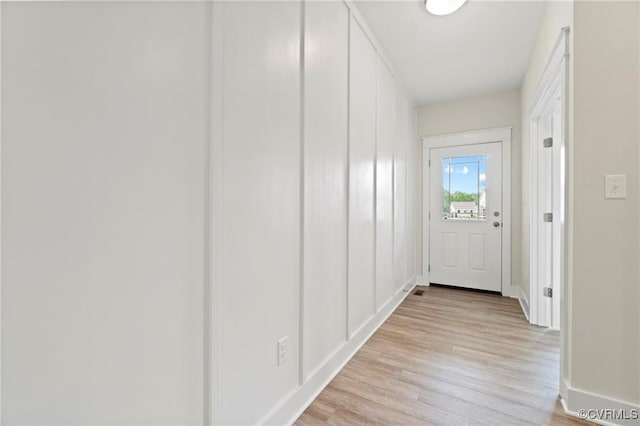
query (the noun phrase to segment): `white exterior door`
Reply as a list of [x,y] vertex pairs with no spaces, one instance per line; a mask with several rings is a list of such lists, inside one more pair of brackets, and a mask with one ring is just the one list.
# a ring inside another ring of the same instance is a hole
[[500,292],[502,287],[502,144],[498,142],[430,149],[430,189],[429,214],[430,266],[429,281],[433,283]]

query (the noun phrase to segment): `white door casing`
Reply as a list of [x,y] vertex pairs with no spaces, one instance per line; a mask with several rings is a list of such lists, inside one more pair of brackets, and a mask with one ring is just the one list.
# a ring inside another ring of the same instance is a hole
[[[539,114],[531,120],[532,140],[532,156],[535,167],[531,175],[537,177],[532,186],[532,201],[531,228],[532,255],[531,272],[532,281],[535,285],[531,292],[531,310],[530,321],[535,325],[560,329],[560,318],[561,286],[563,269],[562,262],[563,244],[562,240],[565,194],[562,189],[565,181],[564,155],[564,129],[562,116],[563,106],[559,78],[553,86],[551,94],[540,107]],[[545,295],[544,288],[552,289],[552,297]]]
[[[501,223],[501,231],[498,231],[502,240],[496,254],[501,260],[499,268],[499,287],[494,286],[495,291],[500,291],[503,296],[516,296],[518,288],[511,286],[511,127],[498,128],[434,136],[423,137],[423,236],[423,274],[420,280],[424,283],[436,282],[429,271],[431,258],[429,213],[431,208],[431,176],[429,164],[431,150],[436,148],[457,147],[472,145],[496,143],[500,148],[500,161],[502,178],[500,187],[502,202],[502,209],[500,213]],[[488,210],[490,226],[494,223],[493,210]],[[431,215],[432,220],[440,219],[440,215],[435,214],[432,210]]]
[[[538,166],[538,183],[535,187],[534,195],[537,199],[537,207],[533,212],[532,218],[537,222],[537,230],[535,234],[531,234],[531,241],[537,241],[538,272],[534,276],[541,285],[540,291],[545,287],[553,287],[552,269],[553,259],[553,230],[551,222],[545,222],[546,215],[553,213],[552,186],[553,178],[552,163],[552,150],[543,146],[544,140],[552,137],[552,119],[550,115],[546,114],[537,119],[535,124],[538,129],[538,147],[535,152]],[[536,307],[538,320],[537,325],[550,326],[550,315],[551,299],[547,297],[541,297]]]
[[[568,165],[567,152],[568,130],[566,125],[568,114],[568,76],[569,28],[563,28],[542,77],[530,110],[530,198],[529,227],[530,231],[529,286],[529,319],[532,324],[550,327],[561,330],[561,353],[564,364],[568,344],[566,340],[567,310],[567,268],[566,264],[568,256],[567,189],[567,175]],[[544,296],[544,286],[552,289],[552,298]],[[552,146],[545,149],[543,141],[547,138],[552,138]],[[545,213],[552,213],[552,222],[544,222],[543,217]]]
[[[529,269],[529,286],[529,319],[532,324],[539,324],[543,320],[551,325],[551,316],[540,312],[541,305],[549,311],[553,308],[553,316],[559,320],[560,336],[560,360],[559,389],[564,401],[568,404],[571,374],[569,360],[571,356],[571,346],[568,337],[571,331],[568,268],[569,244],[568,233],[569,227],[568,173],[569,167],[569,119],[570,97],[569,85],[570,77],[570,28],[563,26],[543,72],[530,108],[529,117],[530,126],[529,143],[530,162],[529,187],[530,204],[529,225],[530,238]],[[538,120],[542,115],[549,115],[549,106],[557,102],[551,113],[553,120],[553,171],[555,175],[553,209],[553,226],[555,259],[554,278],[556,282],[553,291],[553,306],[543,295],[543,282],[538,279],[539,268],[538,257],[539,253],[538,240],[532,236],[538,235],[540,207],[538,203],[539,168],[537,152],[543,139],[539,133]]]
[[[434,283],[501,292],[502,177],[502,161],[501,142],[430,149],[430,283]],[[476,194],[476,201],[454,201],[455,192],[461,191]]]
[[564,138],[563,101],[559,90],[557,95],[554,99],[554,103],[551,122],[552,126],[552,136],[554,141],[561,141],[560,147],[556,145],[556,149],[552,151],[553,164],[552,167],[552,174],[554,177],[552,196],[552,207],[557,219],[552,222],[553,235],[552,242],[555,266],[552,273],[552,287],[554,295],[551,301],[551,327],[555,329],[559,329],[561,320],[561,309],[563,264],[563,231],[565,212],[565,193],[562,189],[566,180],[565,169]]

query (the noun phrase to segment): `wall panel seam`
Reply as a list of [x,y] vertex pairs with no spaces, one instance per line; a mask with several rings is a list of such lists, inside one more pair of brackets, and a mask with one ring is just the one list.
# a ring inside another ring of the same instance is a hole
[[374,46],[376,53],[375,80],[375,99],[374,130],[375,128],[374,136],[373,181],[373,264],[373,314],[377,313],[377,229],[377,180],[378,158],[378,87],[379,83],[378,78],[378,59],[377,51]]
[[211,7],[211,64],[210,135],[209,160],[208,172],[209,222],[209,281],[210,295],[208,311],[209,311],[210,330],[208,346],[210,375],[208,409],[208,421],[212,424],[219,423],[222,417],[222,381],[220,375],[221,371],[223,318],[221,314],[222,274],[222,249],[223,210],[222,203],[224,185],[223,181],[224,147],[224,69],[222,62],[224,55],[224,2],[212,2]]
[[[0,101],[0,242],[2,241],[2,102]],[[0,323],[0,426],[3,422],[2,411],[2,328]],[[2,318],[2,244],[0,244],[0,318]],[[0,3],[0,47],[2,44],[2,11],[5,3]],[[0,50],[0,99],[2,99],[2,62],[1,47]]]
[[346,147],[346,172],[345,176],[346,212],[346,271],[345,292],[346,296],[345,307],[346,312],[345,319],[345,341],[349,341],[350,335],[349,325],[350,321],[349,297],[350,287],[349,273],[350,267],[350,183],[351,185],[350,149],[351,137],[350,139],[351,117],[351,37],[352,13],[347,6],[347,99],[347,108]]
[[211,329],[212,325],[211,316],[211,249],[211,225],[212,219],[211,204],[211,175],[210,171],[213,119],[213,93],[212,89],[213,83],[213,27],[213,7],[209,3],[207,13],[207,31],[209,60],[207,66],[208,83],[207,94],[209,119],[207,123],[204,163],[204,229],[203,248],[204,254],[203,265],[204,273],[203,292],[203,332],[203,399],[203,425],[211,425],[211,406],[209,402],[211,398]]
[[300,71],[299,82],[299,103],[300,107],[299,114],[300,160],[299,205],[300,210],[299,215],[300,222],[299,225],[299,296],[298,353],[298,381],[299,385],[304,384],[305,380],[304,351],[305,299],[304,271],[305,241],[305,170],[305,39],[306,17],[306,0],[300,0],[300,7],[299,67]]

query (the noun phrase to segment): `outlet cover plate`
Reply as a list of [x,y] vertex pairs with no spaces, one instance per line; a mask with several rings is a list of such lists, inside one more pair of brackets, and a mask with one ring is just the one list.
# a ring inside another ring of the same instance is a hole
[[288,360],[288,336],[285,336],[277,342],[278,358],[278,365],[282,365],[284,363]]

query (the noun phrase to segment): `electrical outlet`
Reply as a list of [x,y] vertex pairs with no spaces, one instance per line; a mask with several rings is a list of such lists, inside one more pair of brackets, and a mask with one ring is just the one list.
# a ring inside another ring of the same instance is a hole
[[278,356],[278,365],[282,364],[288,360],[288,336],[285,336],[277,342]]

